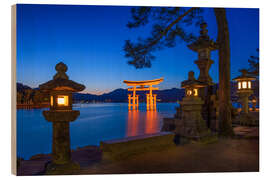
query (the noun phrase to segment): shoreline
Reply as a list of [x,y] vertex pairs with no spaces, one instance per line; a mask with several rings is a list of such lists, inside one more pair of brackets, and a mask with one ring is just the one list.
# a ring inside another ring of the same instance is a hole
[[[16,109],[37,109],[48,108],[51,106],[48,104],[16,104]],[[82,105],[95,104],[119,104],[124,103],[128,104],[128,102],[96,102],[94,103],[75,103],[72,105],[79,105],[84,104]],[[161,103],[179,103],[177,102],[158,102]],[[145,102],[139,102],[142,103],[147,103]]]
[[16,109],[36,109],[49,108],[49,104],[16,104]]
[[[47,154],[37,154],[30,157],[29,160],[19,159],[18,157],[17,162],[17,175],[19,176],[34,175],[44,175],[45,171],[45,168],[48,163],[51,162],[51,153]],[[86,145],[88,146],[81,147],[71,150],[72,159],[73,159],[78,162],[79,162],[82,167],[89,166],[90,166],[94,163],[100,162],[102,157],[102,153],[99,146],[91,145]]]

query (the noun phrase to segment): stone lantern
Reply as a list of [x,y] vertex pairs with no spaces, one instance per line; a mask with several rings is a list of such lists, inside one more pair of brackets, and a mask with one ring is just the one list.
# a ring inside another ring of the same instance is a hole
[[253,77],[247,75],[247,70],[245,69],[243,69],[239,71],[243,74],[239,76],[233,79],[233,80],[237,82],[237,93],[240,99],[240,102],[242,106],[242,112],[246,114],[248,113],[249,109],[248,104],[248,100],[249,96],[253,93],[252,86],[252,81],[256,79],[257,78]]
[[214,62],[211,58],[211,51],[216,50],[217,48],[217,44],[212,40],[210,38],[208,34],[207,25],[206,23],[202,23],[200,26],[200,35],[198,39],[194,42],[187,47],[198,54],[198,58],[195,62],[195,63],[198,67],[200,71],[199,75],[198,80],[207,84],[207,85],[200,90],[199,95],[202,99],[204,102],[202,113],[203,118],[207,122],[207,126],[212,128],[212,130],[216,131],[216,123],[217,125],[216,118],[216,109],[217,108],[212,105],[214,104],[211,99],[211,96],[214,95],[213,88],[214,82],[213,84],[212,79],[209,74],[209,70],[211,66]]
[[182,88],[185,88],[185,96],[181,102],[180,101],[181,110],[182,108],[181,117],[175,121],[176,128],[175,131],[176,134],[185,137],[193,139],[197,139],[197,140],[209,134],[208,127],[207,129],[206,123],[203,119],[201,114],[202,106],[204,103],[202,99],[198,96],[200,89],[208,85],[204,83],[195,79],[194,76],[194,72],[190,70],[188,80],[182,82],[181,85]]
[[46,111],[43,111],[43,115],[47,121],[52,122],[53,128],[53,133],[52,156],[52,162],[47,166],[46,171],[47,174],[62,174],[71,173],[75,170],[78,170],[80,167],[78,163],[73,162],[71,158],[70,141],[70,134],[69,123],[76,120],[76,119],[80,114],[80,112],[76,110],[72,110],[72,93],[84,90],[85,86],[68,79],[70,78],[66,75],[67,67],[64,63],[60,62],[55,67],[57,72],[54,76],[53,79],[39,86],[40,90],[41,90],[50,94],[50,109]]
[[214,61],[210,59],[211,51],[216,50],[217,48],[217,46],[215,42],[209,38],[208,34],[207,25],[206,23],[202,23],[200,26],[201,29],[199,38],[194,42],[192,44],[188,45],[188,48],[198,53],[198,60],[195,61],[195,62],[200,70],[200,74],[198,78],[199,81],[207,83],[210,85],[212,85],[212,79],[209,74],[209,70]]

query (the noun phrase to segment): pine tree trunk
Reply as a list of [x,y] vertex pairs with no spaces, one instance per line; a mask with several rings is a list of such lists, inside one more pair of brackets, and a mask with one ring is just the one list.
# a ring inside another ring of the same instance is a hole
[[230,88],[230,42],[229,35],[228,24],[226,16],[226,12],[224,8],[214,8],[218,29],[218,36],[217,40],[219,51],[219,95],[218,93],[219,99],[219,134],[222,136],[229,136],[233,135],[232,123],[231,118],[231,109]]

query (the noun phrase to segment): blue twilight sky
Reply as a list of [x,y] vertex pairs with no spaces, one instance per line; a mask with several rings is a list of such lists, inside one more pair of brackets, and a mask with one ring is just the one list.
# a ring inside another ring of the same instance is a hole
[[[124,41],[128,39],[136,40],[138,36],[146,37],[151,27],[144,27],[137,29],[129,29],[125,26],[131,18],[130,7],[112,6],[74,6],[52,5],[17,5],[17,82],[20,82],[31,87],[36,87],[40,84],[52,79],[55,72],[54,66],[61,61],[69,66],[67,73],[72,80],[84,84],[86,88],[85,92],[100,94],[111,91],[118,88],[127,88],[122,80],[146,80],[164,77],[164,82],[158,86],[162,89],[167,89],[180,86],[180,82],[186,79],[188,71],[193,70],[197,78],[199,74],[198,67],[193,63],[197,58],[197,54],[187,48],[187,43],[179,43],[176,47],[159,51],[155,53],[156,59],[153,63],[151,68],[141,69],[136,69],[132,66],[128,65],[123,51]],[[227,9],[227,16],[229,25],[231,48],[231,74],[232,78],[238,75],[239,69],[248,67],[248,59],[250,55],[256,55],[256,48],[259,48],[259,9],[243,9],[235,8],[233,9]],[[217,35],[217,29],[215,16],[212,8],[205,8],[204,14],[205,20],[208,24],[209,36],[215,40]],[[210,70],[210,75],[216,83],[218,80],[218,54],[215,50],[211,55],[214,62]],[[199,33],[199,27],[189,27],[189,30],[197,34]]]

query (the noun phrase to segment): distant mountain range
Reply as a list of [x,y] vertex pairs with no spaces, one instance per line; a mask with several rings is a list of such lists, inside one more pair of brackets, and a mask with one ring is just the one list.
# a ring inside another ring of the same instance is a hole
[[[81,102],[79,101],[88,102],[127,102],[128,100],[128,91],[129,90],[120,88],[115,90],[111,92],[100,95],[95,95],[87,93],[74,93],[73,96],[73,100],[76,102]],[[157,94],[157,100],[160,102],[175,102],[182,99],[184,95],[185,91],[184,89],[173,88],[171,89],[161,90],[157,91],[153,91],[154,94]],[[135,93],[140,96],[139,97],[139,101],[141,102],[145,102],[146,100],[146,92],[139,91]]]
[[[73,101],[76,102],[83,102],[87,103],[100,102],[127,102],[128,100],[128,91],[129,90],[120,88],[107,93],[105,93],[101,95],[97,95],[88,93],[73,93]],[[185,91],[184,89],[173,88],[171,89],[153,91],[154,94],[157,94],[157,101],[162,102],[177,102],[175,101],[180,100],[184,97]],[[35,92],[39,91],[39,88],[32,88],[28,86],[21,83],[17,83],[17,93],[20,93],[24,94],[29,93],[29,95],[27,99],[32,99],[34,96]],[[146,93],[150,93],[148,92],[144,91],[139,91],[135,93],[140,96],[139,97],[139,101],[141,102],[145,102],[146,100]],[[21,98],[25,100],[26,97]]]
[[[87,93],[73,93],[73,98],[74,102],[83,102],[87,103],[100,102],[128,102],[128,97],[127,99],[128,93],[132,93],[127,90],[128,89],[123,89],[122,88],[114,90],[112,92],[101,94],[103,95],[98,95]],[[172,102],[181,101],[184,96],[186,90],[177,88],[173,88],[171,89],[167,89],[163,90],[153,91],[154,94],[157,94],[157,101],[160,102]],[[21,83],[17,83],[17,92],[23,94],[22,101],[27,97],[30,98],[35,97],[36,92],[39,91],[39,88],[31,88],[28,86]],[[237,88],[237,83],[235,82],[231,82],[231,95],[232,101],[237,101],[238,97],[237,92],[236,94]],[[140,96],[139,97],[139,101],[141,102],[145,102],[146,100],[146,93],[150,93],[148,92],[139,91],[135,93]],[[259,95],[259,81],[255,81],[254,83],[253,81],[254,94],[258,99]],[[218,84],[215,84],[213,88],[214,92],[218,89]],[[25,97],[26,91],[31,94],[30,95]]]
[[28,86],[21,83],[17,83],[17,92],[23,92],[23,91],[28,89],[32,89],[32,88]]

